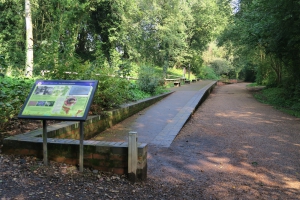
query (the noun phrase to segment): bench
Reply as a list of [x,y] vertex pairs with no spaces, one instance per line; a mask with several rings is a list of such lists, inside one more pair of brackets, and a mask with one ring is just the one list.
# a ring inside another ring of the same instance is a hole
[[173,81],[174,86],[179,87],[180,87],[180,83],[181,85],[180,80],[179,78],[175,78],[173,79],[163,79],[165,80],[165,84],[170,83],[172,83]]
[[190,84],[191,81],[189,80],[185,80],[185,81],[186,84]]
[[192,82],[196,82],[196,79],[192,79]]
[[187,79],[185,77],[181,77],[180,80],[181,81],[183,82]]
[[178,82],[174,82],[174,86],[176,87],[180,87],[180,82],[176,81]]

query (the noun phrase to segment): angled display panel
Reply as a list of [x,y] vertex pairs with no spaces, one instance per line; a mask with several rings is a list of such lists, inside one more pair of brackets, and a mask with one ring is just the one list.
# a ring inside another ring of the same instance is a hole
[[25,119],[54,120],[81,121],[85,121],[88,115],[89,110],[96,90],[98,85],[98,81],[94,80],[40,80],[36,81],[21,110],[17,118]]

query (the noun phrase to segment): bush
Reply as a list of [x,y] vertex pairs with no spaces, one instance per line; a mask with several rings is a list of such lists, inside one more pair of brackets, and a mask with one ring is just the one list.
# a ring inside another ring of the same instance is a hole
[[211,67],[205,66],[202,69],[201,67],[201,71],[199,75],[199,78],[203,79],[214,80],[218,80],[219,78]]
[[141,90],[152,95],[155,94],[156,89],[160,86],[162,86],[163,82],[160,78],[157,77],[153,68],[151,67],[146,66],[142,66],[139,71],[137,84],[140,90]]
[[100,114],[101,111],[117,107],[122,104],[130,100],[129,89],[129,82],[128,80],[116,77],[106,76],[101,76],[101,79],[99,80],[98,87],[97,91],[94,97],[94,105],[91,110],[93,114]]
[[135,83],[131,83],[129,87],[129,92],[130,100],[132,101],[136,101],[138,100],[147,98],[151,96],[150,94],[140,90],[136,84]]
[[278,109],[295,116],[300,117],[300,103],[299,98],[295,98],[292,94],[285,89],[285,88],[276,87],[274,88],[269,88],[265,89],[260,92],[259,92],[254,95],[257,100],[263,103],[269,104],[273,106]]
[[26,99],[26,98],[30,91],[35,80],[31,79],[17,78],[6,77],[0,79],[0,106],[1,110],[0,115],[0,131],[4,130],[7,126],[12,118],[16,117],[20,111],[22,106]]

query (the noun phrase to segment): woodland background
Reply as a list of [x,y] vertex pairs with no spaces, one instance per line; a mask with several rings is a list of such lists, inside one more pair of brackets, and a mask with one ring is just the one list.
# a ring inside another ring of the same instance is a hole
[[[0,0],[0,68],[1,72],[0,83],[1,90],[0,94],[1,120],[5,127],[20,109],[35,79],[95,79],[100,81],[92,113],[97,114],[104,109],[113,108],[127,101],[135,100],[160,93],[165,91],[164,79],[183,76],[182,72],[184,68],[191,71],[193,77],[218,80],[236,79],[253,82],[257,85],[264,85],[268,88],[257,95],[257,98],[282,108],[295,115],[300,111],[300,0],[294,0],[181,0],[51,0],[47,1],[35,0]],[[27,25],[29,21],[32,26],[31,35]],[[134,76],[137,80],[127,80]]]

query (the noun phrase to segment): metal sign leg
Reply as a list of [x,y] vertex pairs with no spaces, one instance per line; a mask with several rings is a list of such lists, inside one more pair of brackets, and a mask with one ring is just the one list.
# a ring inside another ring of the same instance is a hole
[[48,164],[48,157],[47,142],[47,127],[46,120],[43,120],[43,155],[44,165],[47,166]]
[[80,145],[79,149],[80,147],[79,158],[79,171],[82,172],[83,172],[83,157],[84,153],[83,144],[84,136],[83,138],[84,134],[84,125],[83,121],[80,121]]

